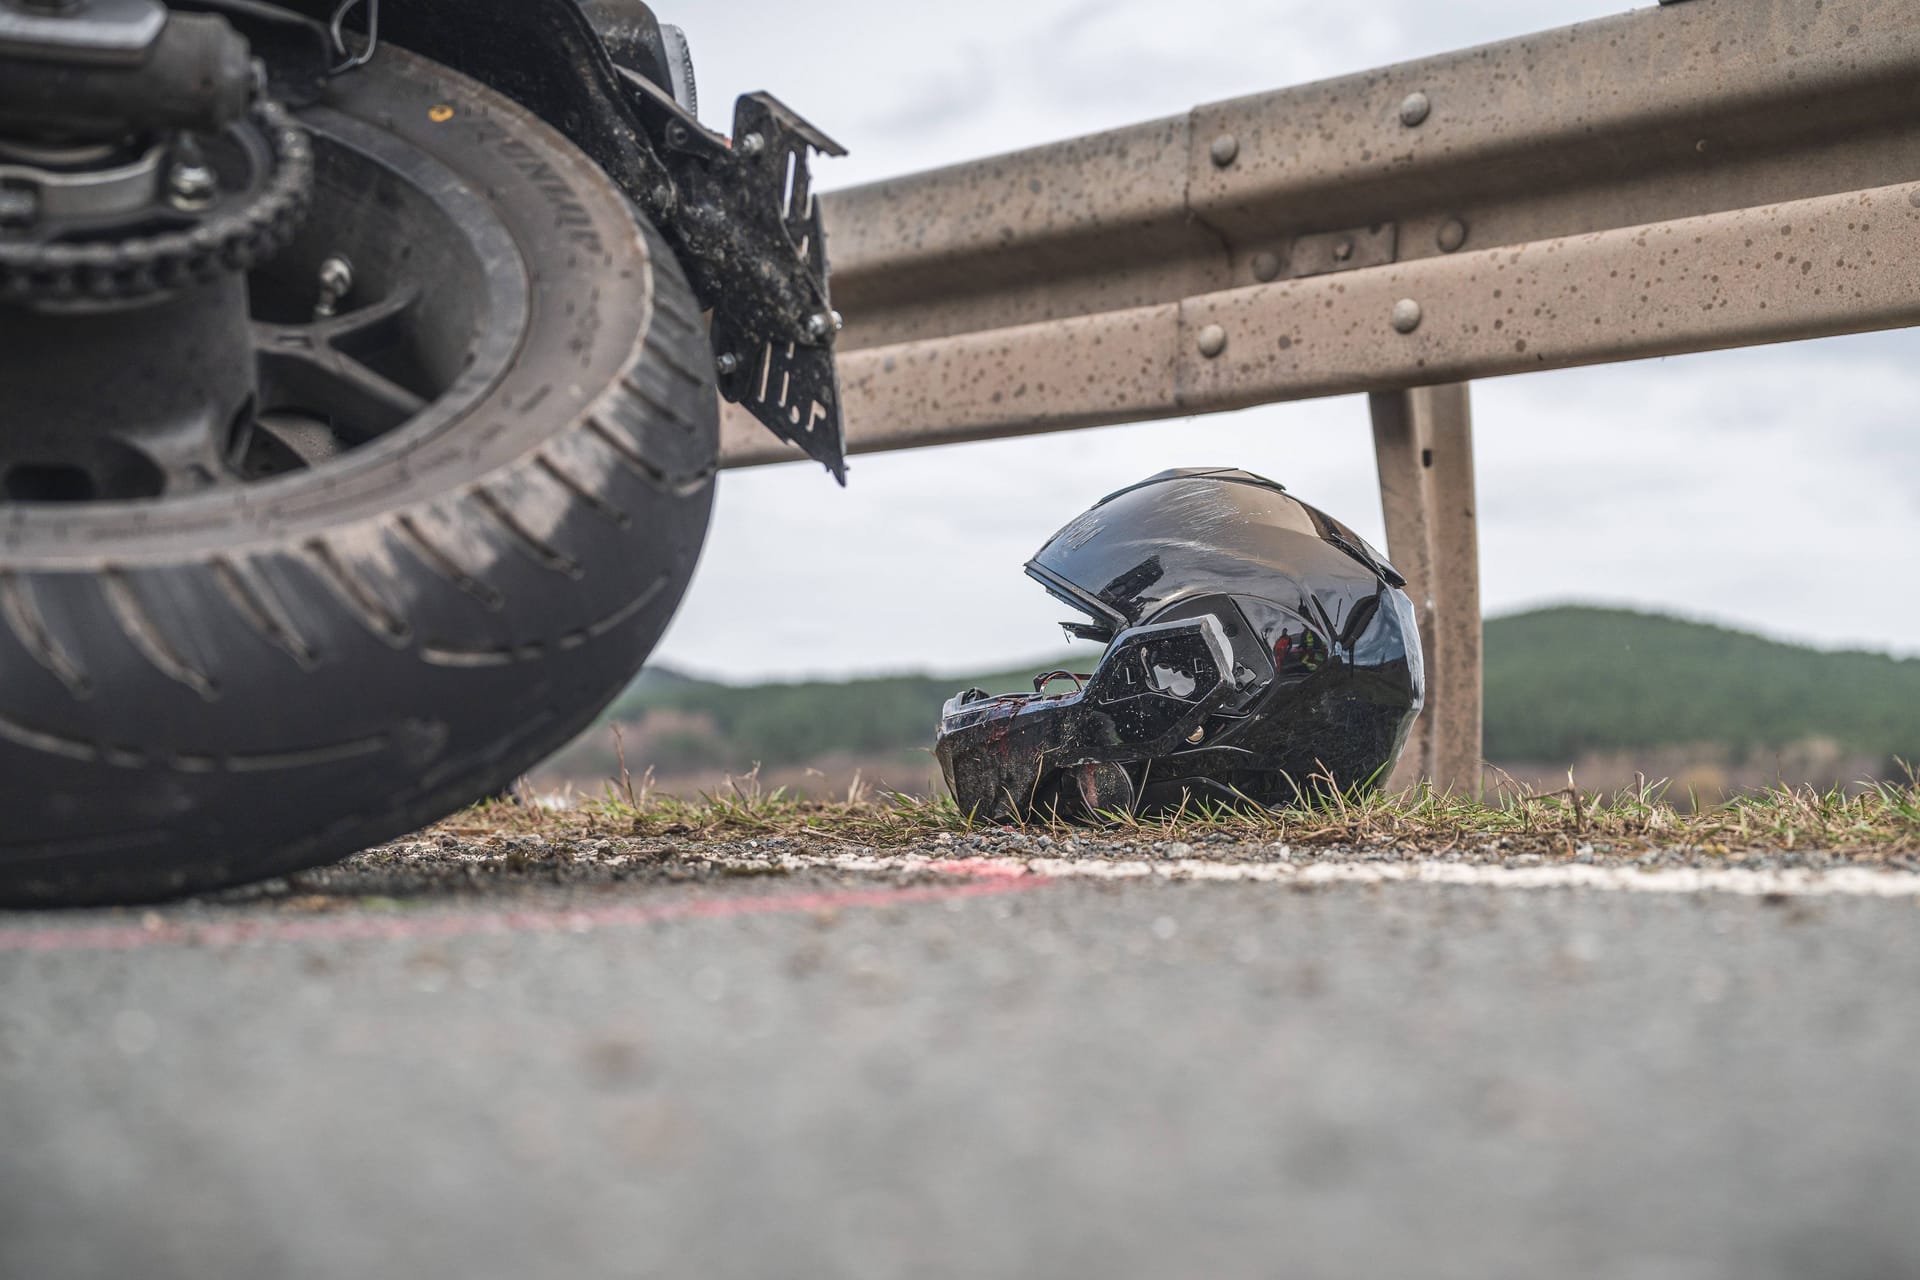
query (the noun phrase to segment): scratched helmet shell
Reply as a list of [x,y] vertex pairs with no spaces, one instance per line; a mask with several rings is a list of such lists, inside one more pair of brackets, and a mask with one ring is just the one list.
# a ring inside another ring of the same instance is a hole
[[1317,791],[1353,792],[1378,786],[1389,773],[1423,700],[1424,676],[1414,612],[1400,575],[1354,531],[1268,480],[1239,469],[1173,469],[1110,495],[1056,533],[1026,565],[1027,573],[1089,620],[1064,623],[1069,634],[1107,644],[1097,667],[1066,693],[1010,694],[966,690],[945,703],[935,750],[959,807],[985,818],[1018,820],[1053,814],[1082,821],[1102,814],[1162,811],[1196,800],[1272,807]]

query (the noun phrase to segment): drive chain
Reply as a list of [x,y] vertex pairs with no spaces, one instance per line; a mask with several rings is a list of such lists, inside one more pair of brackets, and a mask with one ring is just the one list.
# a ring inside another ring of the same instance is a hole
[[306,213],[313,185],[313,155],[308,135],[281,104],[262,96],[252,106],[251,121],[262,130],[273,153],[273,171],[260,193],[241,208],[215,213],[191,229],[107,242],[64,244],[0,244],[0,302],[111,300],[136,298],[210,280],[223,273],[244,271],[275,253],[289,241]]

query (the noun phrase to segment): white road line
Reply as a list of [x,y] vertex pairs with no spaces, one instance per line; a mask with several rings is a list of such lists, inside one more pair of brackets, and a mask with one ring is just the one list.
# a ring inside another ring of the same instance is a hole
[[992,857],[944,859],[915,855],[839,855],[783,855],[778,865],[855,872],[922,871],[979,875],[1035,875],[1047,878],[1117,880],[1155,878],[1183,881],[1244,882],[1292,885],[1414,883],[1518,889],[1572,888],[1635,893],[1728,893],[1750,895],[1920,897],[1920,873],[1846,866],[1827,869],[1651,868],[1574,864],[1510,867],[1429,860],[1393,862],[1323,861],[1241,863],[1188,858],[1155,862],[1090,859]]

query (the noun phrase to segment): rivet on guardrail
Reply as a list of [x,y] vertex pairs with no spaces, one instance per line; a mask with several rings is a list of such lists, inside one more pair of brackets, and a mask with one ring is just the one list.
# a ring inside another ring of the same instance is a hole
[[1453,253],[1461,248],[1467,237],[1467,227],[1463,220],[1456,218],[1450,218],[1441,225],[1436,236],[1436,243],[1442,252]]
[[1262,251],[1253,255],[1250,265],[1253,276],[1260,282],[1271,282],[1278,277],[1282,268],[1282,262],[1277,254],[1269,251]]
[[1224,328],[1217,324],[1209,324],[1200,329],[1197,336],[1197,346],[1201,355],[1209,359],[1215,358],[1223,353],[1227,345],[1227,334]]
[[1210,154],[1212,161],[1216,167],[1224,168],[1232,164],[1239,154],[1239,142],[1233,134],[1222,134],[1214,138],[1210,146]]
[[1422,91],[1415,91],[1404,98],[1399,109],[1399,119],[1405,127],[1417,127],[1427,119],[1430,112],[1431,106],[1428,96]]
[[1400,299],[1394,305],[1391,312],[1391,322],[1394,329],[1401,334],[1410,334],[1419,327],[1422,319],[1422,309],[1416,301],[1411,299]]

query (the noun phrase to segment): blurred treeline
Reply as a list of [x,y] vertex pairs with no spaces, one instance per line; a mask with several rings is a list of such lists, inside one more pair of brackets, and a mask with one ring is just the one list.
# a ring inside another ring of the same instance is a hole
[[[1821,770],[1894,776],[1901,760],[1920,762],[1920,661],[1867,653],[1821,651],[1715,626],[1624,610],[1569,606],[1492,619],[1485,628],[1485,756],[1544,777],[1578,763],[1606,760],[1605,771],[1632,774],[1646,761],[1678,778],[1688,763],[1705,762],[1732,783],[1798,771],[1814,782]],[[943,701],[969,684],[994,692],[1030,688],[1037,666],[973,676],[896,675],[846,681],[807,681],[738,686],[691,678],[666,669],[651,669],[609,710],[603,724],[543,772],[589,783],[608,777],[618,768],[608,721],[619,724],[628,768],[637,775],[649,767],[660,777],[830,765],[898,765],[897,774],[920,786],[930,763],[926,754]],[[1085,648],[1056,663],[1090,671],[1099,651]]]
[[[755,763],[773,766],[802,763],[832,755],[875,757],[930,746],[943,702],[970,684],[993,692],[1031,689],[1034,675],[1044,667],[969,676],[892,675],[847,681],[811,681],[739,686],[694,679],[667,669],[649,669],[609,710],[602,720],[637,726],[664,718],[672,727],[665,733],[648,735],[644,762],[663,774],[685,769],[748,768]],[[1076,669],[1086,673],[1098,661],[1099,649],[1087,649],[1060,663],[1079,663]]]
[[1815,739],[1829,740],[1854,753],[1920,763],[1920,659],[1898,659],[1882,654],[1814,650],[1716,626],[1623,610],[1565,606],[1491,620],[1485,628],[1485,751],[1490,760],[1549,760],[1642,747],[1713,743],[1740,758]]

